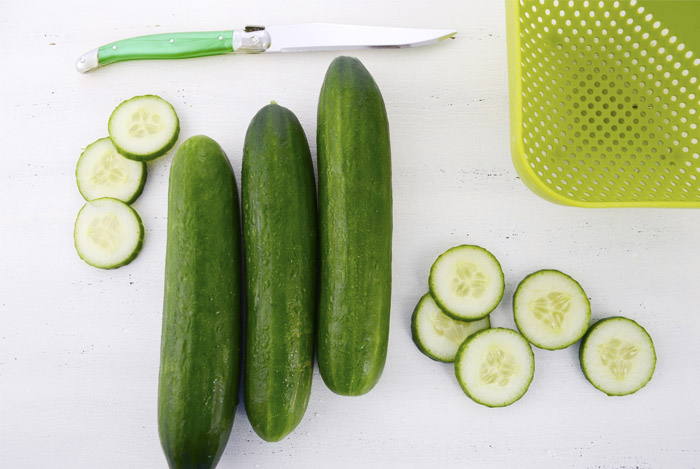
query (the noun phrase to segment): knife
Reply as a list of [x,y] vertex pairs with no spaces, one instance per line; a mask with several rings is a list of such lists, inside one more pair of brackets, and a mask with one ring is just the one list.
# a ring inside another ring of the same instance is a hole
[[85,73],[102,66],[121,61],[148,59],[179,59],[233,53],[259,53],[317,51],[384,48],[400,48],[415,47],[432,44],[454,36],[457,32],[453,30],[438,30],[378,27],[319,23],[310,23],[267,27],[261,26],[248,26],[243,29],[220,31],[174,33],[149,35],[131,38],[110,43],[86,53],[77,60],[76,67],[80,73]]

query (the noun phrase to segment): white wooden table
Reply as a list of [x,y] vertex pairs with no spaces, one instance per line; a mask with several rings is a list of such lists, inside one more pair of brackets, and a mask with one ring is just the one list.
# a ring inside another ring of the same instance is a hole
[[[181,141],[195,134],[207,134],[221,143],[239,176],[244,133],[255,111],[273,99],[296,112],[306,131],[314,154],[317,99],[324,73],[336,53],[214,57],[184,61],[134,62],[113,65],[83,77],[73,69],[75,59],[85,51],[115,39],[160,32],[235,28],[248,24],[280,24],[317,21],[376,25],[459,29],[458,39],[436,46],[410,50],[356,51],[382,89],[389,113],[393,155],[394,219],[394,282],[389,352],[382,380],[367,396],[351,398],[331,394],[316,371],[308,411],[298,428],[281,443],[265,443],[253,432],[241,404],[220,468],[247,467],[519,467],[700,468],[700,210],[644,209],[578,209],[550,204],[526,190],[510,161],[504,6],[502,1],[334,1],[200,2],[123,0],[117,3],[66,0],[61,2],[4,2],[0,7],[0,40],[4,60],[0,76],[0,250],[0,466],[11,468],[166,468],[158,440],[156,406],[166,228],[167,180],[172,153],[150,164],[147,188],[135,204],[146,225],[145,246],[136,261],[116,271],[103,271],[84,265],[73,249],[72,226],[83,201],[75,186],[74,167],[82,148],[106,133],[107,116],[119,102],[136,94],[157,93],[173,103],[182,121]],[[475,404],[460,391],[450,365],[431,362],[411,342],[410,314],[427,285],[427,271],[437,254],[461,242],[479,244],[491,250],[503,264],[507,283],[505,299],[492,316],[494,326],[514,327],[510,299],[519,279],[539,268],[559,268],[579,280],[591,298],[594,319],[621,314],[639,321],[653,335],[659,359],[654,379],[639,394],[610,399],[587,383],[578,366],[578,345],[556,353],[537,349],[535,378],[526,396],[510,408],[490,409]]]

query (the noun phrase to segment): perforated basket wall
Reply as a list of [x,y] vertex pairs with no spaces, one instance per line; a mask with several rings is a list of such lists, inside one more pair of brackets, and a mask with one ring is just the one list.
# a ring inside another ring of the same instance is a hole
[[536,193],[558,203],[583,206],[659,206],[700,207],[700,49],[700,1],[603,1],[507,0],[512,149],[514,163],[523,181]]

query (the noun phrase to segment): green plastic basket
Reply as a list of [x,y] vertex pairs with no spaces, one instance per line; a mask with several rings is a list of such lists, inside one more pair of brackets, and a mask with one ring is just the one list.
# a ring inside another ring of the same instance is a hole
[[522,180],[538,195],[560,204],[593,207],[651,206],[660,207],[700,207],[700,0],[563,1],[559,0],[506,0],[507,20],[512,151],[513,161]]

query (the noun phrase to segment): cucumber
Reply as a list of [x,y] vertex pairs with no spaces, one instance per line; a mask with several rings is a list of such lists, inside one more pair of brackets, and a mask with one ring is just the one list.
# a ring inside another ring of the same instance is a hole
[[247,315],[244,385],[244,399],[247,416],[255,432],[266,441],[279,441],[292,431],[302,419],[308,404],[312,381],[314,346],[314,327],[317,291],[317,212],[314,174],[309,146],[300,123],[292,111],[275,104],[271,104],[262,108],[251,121],[245,138],[242,169],[242,200],[243,236],[245,251]]
[[464,392],[474,401],[489,407],[501,407],[510,405],[521,398],[528,389],[534,375],[534,355],[528,342],[521,334],[509,329],[495,328],[480,331],[468,338],[460,347],[457,353],[455,363],[455,371],[457,379]]
[[383,99],[375,81],[359,60],[348,57],[338,57],[331,63],[325,77],[319,99],[317,137],[319,193],[320,279],[317,354],[321,376],[330,390],[343,395],[361,395],[372,389],[378,381],[384,367],[387,351],[391,293],[392,229],[391,161],[388,120]]
[[99,139],[87,146],[79,158],[76,168],[76,179],[79,191],[85,200],[89,201],[104,197],[115,198],[129,204],[133,203],[143,191],[147,175],[146,163],[130,160],[119,155],[110,138],[106,137]]
[[136,211],[128,205],[121,201],[113,198],[101,198],[86,203],[79,212],[74,227],[74,243],[78,254],[87,264],[104,269],[114,269],[130,263],[139,253],[143,245],[144,231],[142,220]]
[[471,321],[481,319],[493,311],[499,303],[503,295],[505,286],[503,273],[500,265],[496,258],[488,251],[481,247],[473,245],[462,245],[451,248],[437,258],[430,270],[429,287],[431,295],[444,313],[456,320]]
[[519,330],[532,344],[540,348],[550,350],[563,349],[577,342],[585,333],[589,326],[591,311],[590,303],[586,294],[580,284],[571,277],[557,270],[540,270],[529,275],[520,282],[514,294],[513,303],[514,319]]
[[155,95],[144,95],[134,97],[124,101],[116,107],[109,118],[108,129],[111,140],[119,153],[126,158],[138,161],[150,161],[166,153],[174,146],[179,134],[179,119],[172,105],[165,100]]
[[590,383],[596,388],[610,396],[622,396],[634,393],[643,388],[652,378],[656,363],[656,354],[652,339],[645,329],[636,322],[630,319],[622,317],[612,317],[602,320],[593,325],[583,337],[579,351],[580,364],[584,374]]
[[412,315],[412,338],[417,347],[427,356],[437,361],[446,362],[454,362],[457,350],[467,337],[479,331],[490,327],[490,320],[488,316],[480,320],[468,322],[464,321],[456,321],[444,314],[434,301],[431,295],[427,293],[419,301]]
[[172,163],[169,183],[167,241],[165,265],[165,284],[158,397],[158,418],[160,441],[170,468],[213,468],[223,452],[231,430],[238,399],[241,335],[241,284],[240,231],[237,189],[232,168],[221,147],[213,140],[204,136],[195,136],[185,141],[178,149]]

